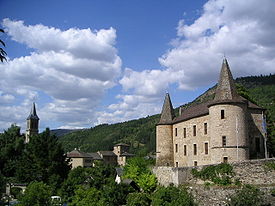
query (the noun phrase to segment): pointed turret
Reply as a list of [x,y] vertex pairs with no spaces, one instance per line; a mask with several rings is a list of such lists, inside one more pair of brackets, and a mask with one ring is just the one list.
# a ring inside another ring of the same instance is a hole
[[173,119],[175,118],[173,117],[175,117],[173,108],[169,94],[170,93],[166,93],[165,99],[164,102],[162,109],[161,116],[159,123],[160,124],[171,124]]
[[229,100],[233,100],[239,98],[239,96],[237,93],[237,92],[233,77],[230,70],[228,63],[226,58],[224,58],[220,74],[219,82],[218,83],[214,100],[216,101]]

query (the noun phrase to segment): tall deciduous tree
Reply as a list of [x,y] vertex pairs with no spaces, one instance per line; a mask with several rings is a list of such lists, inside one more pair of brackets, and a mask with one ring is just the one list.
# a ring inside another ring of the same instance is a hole
[[11,125],[11,127],[7,130],[3,132],[5,133],[0,134],[0,149],[1,147],[0,154],[0,171],[5,177],[10,178],[14,178],[17,166],[17,165],[24,149],[24,136],[20,134],[20,127],[19,127],[15,125]]
[[51,187],[42,182],[32,182],[26,189],[25,193],[19,198],[20,204],[18,205],[23,206],[50,206],[51,204]]
[[47,128],[43,133],[30,137],[30,140],[25,149],[17,171],[17,177],[19,181],[27,183],[33,181],[42,181],[49,184],[57,188],[61,183],[67,176],[70,169],[69,163],[63,150],[56,136],[50,134],[50,130]]

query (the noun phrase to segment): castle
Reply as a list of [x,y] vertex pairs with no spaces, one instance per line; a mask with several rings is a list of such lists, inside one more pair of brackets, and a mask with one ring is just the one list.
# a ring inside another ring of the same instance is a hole
[[218,81],[214,99],[207,102],[203,103],[184,109],[180,107],[178,117],[175,116],[172,104],[168,93],[166,94],[159,123],[156,127],[156,165],[161,166],[180,167],[205,165],[226,162],[234,162],[251,159],[266,157],[266,143],[265,132],[263,126],[263,115],[264,109],[256,105],[244,98],[238,95],[234,81],[227,60],[224,59],[222,65],[219,82]]

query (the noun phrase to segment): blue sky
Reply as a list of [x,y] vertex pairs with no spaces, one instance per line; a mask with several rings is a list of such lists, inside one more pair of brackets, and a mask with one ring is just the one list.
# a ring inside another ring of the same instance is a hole
[[125,0],[72,1],[0,0],[0,19],[6,34],[0,37],[6,42],[9,61],[0,65],[1,76],[0,83],[0,130],[8,128],[13,122],[25,129],[25,121],[33,101],[37,103],[37,111],[40,118],[40,131],[46,127],[55,128],[76,128],[89,127],[103,123],[114,123],[142,117],[160,112],[165,92],[169,92],[175,107],[192,100],[211,86],[216,83],[224,54],[226,54],[234,77],[274,73],[275,53],[274,24],[275,3],[271,0],[260,2],[256,0],[245,1],[233,0],[200,1],[176,0],[171,1]]

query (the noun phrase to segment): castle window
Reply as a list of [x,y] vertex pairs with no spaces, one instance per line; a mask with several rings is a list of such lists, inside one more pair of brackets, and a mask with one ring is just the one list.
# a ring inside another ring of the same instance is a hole
[[178,162],[176,162],[176,167],[178,167]]
[[226,147],[226,136],[222,136],[222,147]]
[[197,146],[198,145],[194,144],[193,143],[194,155],[197,155]]
[[208,143],[206,141],[205,146],[205,154],[208,155]]
[[197,166],[197,161],[194,161],[194,166]]
[[224,110],[221,110],[221,119],[224,119],[225,118],[225,114]]
[[256,138],[255,140],[256,146],[256,152],[260,152],[260,138]]
[[187,154],[187,145],[184,145],[184,156],[188,155]]
[[193,136],[196,136],[196,125],[193,125]]
[[175,128],[175,136],[177,136],[177,128]]
[[207,123],[204,123],[204,133],[206,136],[207,132]]
[[175,144],[175,151],[177,154],[178,150],[178,144]]
[[186,137],[186,128],[184,128],[183,133],[185,139]]
[[228,163],[228,157],[223,157],[223,163]]

